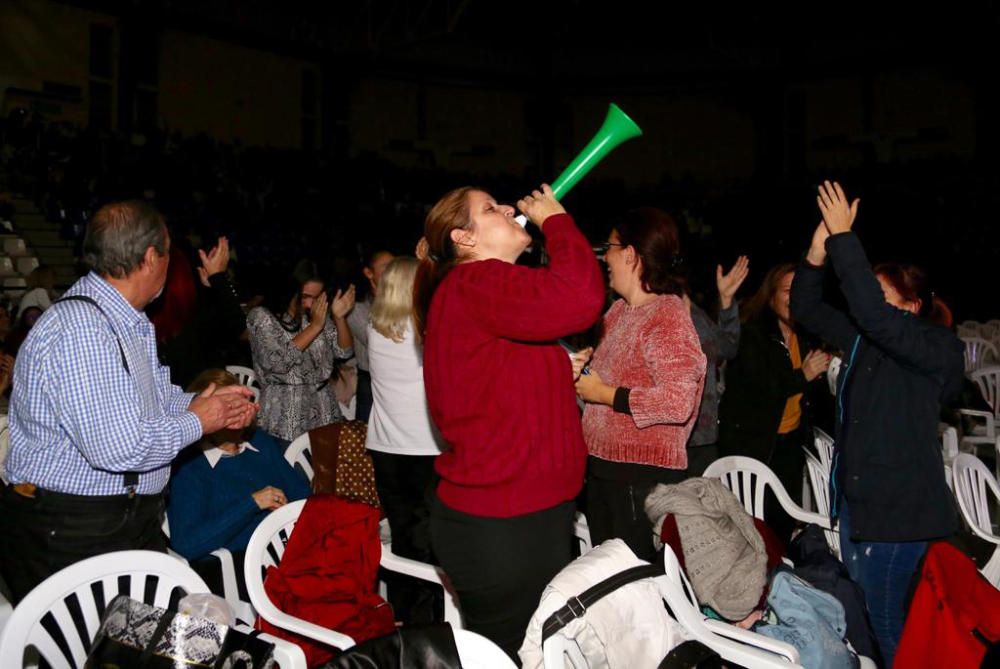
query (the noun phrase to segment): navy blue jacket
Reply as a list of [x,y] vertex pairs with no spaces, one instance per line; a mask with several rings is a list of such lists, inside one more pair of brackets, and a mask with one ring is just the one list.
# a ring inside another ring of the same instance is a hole
[[802,261],[791,287],[791,312],[795,321],[846,353],[837,383],[837,422],[831,500],[845,499],[851,510],[852,540],[896,542],[923,540],[951,535],[959,526],[952,494],[946,484],[938,428],[940,406],[961,389],[964,367],[962,342],[950,331],[888,304],[856,234],[846,233],[830,236],[825,247],[850,313],[844,314],[822,301],[823,269]]

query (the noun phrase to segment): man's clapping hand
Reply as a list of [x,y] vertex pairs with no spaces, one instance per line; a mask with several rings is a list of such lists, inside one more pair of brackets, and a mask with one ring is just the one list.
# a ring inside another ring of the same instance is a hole
[[234,385],[219,387],[213,383],[191,400],[189,410],[197,416],[202,426],[203,434],[209,434],[222,429],[242,429],[251,423],[260,407],[252,401],[253,391],[243,385]]

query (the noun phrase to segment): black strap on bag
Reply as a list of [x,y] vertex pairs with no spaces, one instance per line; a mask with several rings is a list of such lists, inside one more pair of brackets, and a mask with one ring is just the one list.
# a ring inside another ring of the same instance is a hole
[[[111,319],[95,299],[85,295],[72,295],[62,297],[54,301],[53,305],[61,302],[74,301],[84,302],[93,306],[106,318],[111,326]],[[139,477],[137,472],[125,472],[123,475],[124,485],[130,496],[134,496],[136,488],[139,482]],[[125,352],[120,339],[112,326],[112,332],[114,335],[119,350],[123,368],[127,374],[131,375]]]
[[665,574],[662,565],[648,564],[630,568],[609,577],[592,586],[576,597],[570,598],[564,606],[549,616],[543,624],[542,633],[542,643],[552,636],[572,621],[585,615],[588,608],[604,597],[627,584],[647,578],[653,578]]

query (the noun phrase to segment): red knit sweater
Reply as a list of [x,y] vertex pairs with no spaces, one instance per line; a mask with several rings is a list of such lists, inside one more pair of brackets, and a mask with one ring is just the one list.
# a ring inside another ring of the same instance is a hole
[[609,386],[630,388],[629,403],[631,415],[616,412],[607,405],[587,404],[582,425],[590,454],[604,460],[650,465],[673,469],[685,469],[687,465],[686,443],[696,421],[704,384],[706,360],[688,311],[679,297],[667,294],[641,306],[631,307],[622,299],[613,304],[604,317],[602,338],[590,365]]
[[603,281],[592,248],[567,214],[552,216],[543,225],[550,262],[546,268],[529,268],[491,259],[457,265],[436,290],[429,313],[424,355],[424,375],[429,408],[433,420],[450,448],[436,459],[439,498],[447,507],[476,516],[509,517],[546,509],[575,497],[582,486],[586,455],[568,356],[554,339],[587,329],[598,319],[604,298]]

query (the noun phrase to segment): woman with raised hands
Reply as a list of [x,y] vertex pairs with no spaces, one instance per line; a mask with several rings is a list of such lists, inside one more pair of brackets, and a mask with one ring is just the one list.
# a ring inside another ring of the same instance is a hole
[[604,287],[592,248],[546,184],[518,202],[518,208],[545,234],[549,263],[537,269],[514,264],[532,239],[514,218],[515,208],[500,204],[483,190],[465,186],[447,193],[430,211],[425,220],[426,257],[418,271],[416,293],[418,333],[424,334],[424,375],[430,413],[448,447],[435,461],[440,480],[431,509],[431,535],[434,552],[453,584],[468,628],[491,639],[515,659],[531,616],[547,583],[572,559],[573,501],[582,487],[586,454],[571,377],[570,361],[557,339],[589,328],[598,317],[604,300]]
[[313,270],[297,278],[290,276],[285,282],[278,281],[272,288],[264,304],[251,310],[246,317],[255,374],[261,386],[259,424],[263,429],[286,444],[305,432],[344,419],[330,383],[337,362],[349,359],[353,353],[353,338],[345,317],[354,305],[355,291],[353,284],[344,291],[338,290],[329,301],[322,280],[316,277]]
[[[822,217],[791,287],[791,310],[798,322],[847,354],[837,382],[837,421],[831,485],[832,514],[839,519],[842,555],[849,573],[862,586],[886,667],[892,665],[905,617],[904,603],[908,586],[930,540],[951,535],[958,527],[954,501],[946,481],[937,429],[940,405],[960,390],[963,376],[963,344],[949,329],[935,322],[935,306],[923,272],[914,266],[895,264],[871,266],[853,229],[860,200],[849,202],[839,184],[826,181],[820,186],[817,200]],[[850,313],[844,314],[822,300],[823,278],[828,263],[833,269]]]

